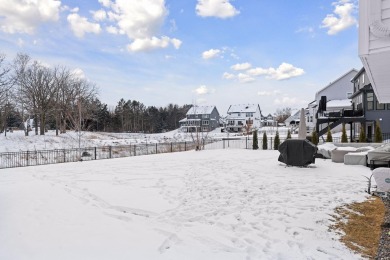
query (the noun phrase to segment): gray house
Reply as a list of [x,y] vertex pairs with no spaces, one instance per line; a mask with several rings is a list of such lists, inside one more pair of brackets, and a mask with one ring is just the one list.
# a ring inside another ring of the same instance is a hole
[[352,102],[351,103],[351,109],[345,109],[335,112],[330,111],[323,102],[319,104],[319,108],[322,112],[320,117],[318,117],[316,127],[319,135],[325,134],[328,127],[332,129],[342,124],[349,124],[351,140],[360,133],[362,126],[364,128],[368,141],[372,141],[374,134],[374,129],[377,122],[380,124],[382,133],[390,133],[390,104],[384,104],[379,102],[375,94],[369,79],[364,68],[363,68],[352,78],[353,88],[353,93],[350,97]]
[[213,130],[220,126],[220,116],[218,111],[215,106],[193,106],[188,111],[185,118],[179,121],[180,126],[183,132],[208,132]]
[[[375,94],[369,79],[365,70],[363,67],[356,76],[351,80],[354,85],[354,93],[351,97],[353,106],[356,114],[364,116],[364,122],[362,122],[365,128],[365,132],[369,140],[372,135],[373,137],[376,122],[379,122],[381,127],[382,133],[390,133],[390,103],[380,103],[376,95]],[[360,124],[355,123],[355,128],[359,132]]]

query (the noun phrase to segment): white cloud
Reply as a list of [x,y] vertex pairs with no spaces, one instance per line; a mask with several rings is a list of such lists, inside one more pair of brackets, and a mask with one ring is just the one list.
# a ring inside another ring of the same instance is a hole
[[239,64],[236,64],[232,66],[231,65],[231,69],[236,70],[234,71],[239,71],[246,70],[250,69],[252,65],[249,63],[243,63]]
[[105,12],[108,19],[111,23],[107,26],[106,30],[110,33],[115,34],[125,34],[132,42],[129,44],[127,49],[132,52],[145,51],[162,48],[166,48],[171,45],[176,49],[180,48],[182,43],[179,39],[170,38],[166,36],[158,36],[160,30],[163,25],[168,14],[168,11],[165,5],[165,0],[115,0],[111,1],[107,0],[99,0],[103,7],[108,8]]
[[232,80],[230,79],[234,79],[237,77],[235,75],[227,72],[225,72],[222,77],[225,79]]
[[101,9],[102,10],[94,11],[91,12],[95,21],[102,21],[106,19],[107,17],[107,13],[105,11]]
[[255,81],[255,78],[252,77],[248,75],[243,73],[239,73],[237,76],[237,77],[239,81],[239,82],[244,83],[249,83]]
[[259,91],[257,94],[260,96],[271,96],[280,95],[281,93],[281,91],[277,90],[273,90],[275,91]]
[[181,46],[181,41],[177,39],[171,39],[168,37],[164,36],[160,38],[155,37],[149,38],[139,39],[135,39],[132,43],[127,46],[127,49],[132,52],[147,51],[148,51],[160,48],[167,48],[172,43],[177,50]]
[[328,35],[335,35],[340,32],[354,25],[357,25],[357,21],[353,14],[357,8],[354,3],[352,3],[348,0],[342,0],[331,4],[335,7],[333,14],[329,14],[323,19],[322,23],[321,28],[328,28]]
[[97,0],[105,7],[110,7],[111,3],[111,1],[109,0]]
[[261,68],[257,68],[248,70],[247,73],[252,76],[257,76],[266,75],[266,79],[284,80],[295,77],[303,75],[305,73],[303,69],[295,67],[292,65],[287,63],[283,63],[277,68],[271,68],[273,67],[267,69]]
[[48,22],[56,22],[59,18],[59,14],[61,5],[61,1],[57,0],[37,0],[33,1],[19,0],[0,0],[0,30],[6,33],[14,34],[15,33],[22,33],[33,34],[38,26],[43,23]]
[[289,97],[285,96],[287,97],[277,98],[274,100],[274,104],[280,106],[291,106],[302,105],[306,105],[309,103],[305,100],[302,100],[295,97]]
[[111,34],[119,34],[119,29],[113,26],[107,26],[106,29],[107,32]]
[[316,36],[315,29],[313,27],[309,26],[307,27],[302,27],[295,31],[295,33],[302,33],[307,34],[312,38],[314,38]]
[[235,16],[239,14],[240,13],[230,2],[230,0],[198,0],[198,2],[196,6],[196,11],[197,15],[204,17],[211,17],[226,18]]
[[70,9],[71,14],[72,13],[75,13],[79,12],[79,8],[78,7],[74,7],[76,8]]
[[203,95],[215,93],[215,89],[209,89],[204,85],[203,85],[199,87],[192,92],[196,93],[198,95]]
[[217,49],[211,49],[202,53],[202,58],[208,60],[206,59],[210,59],[218,57],[221,52],[221,50]]
[[87,20],[87,18],[83,17],[76,13],[73,13],[68,15],[67,19],[70,25],[73,32],[77,37],[82,38],[85,34],[86,33],[91,33],[98,34],[101,32],[101,28],[99,24],[95,23],[92,23]]
[[71,72],[73,76],[79,79],[86,79],[86,78],[85,74],[83,70],[79,68],[74,69],[72,72]]

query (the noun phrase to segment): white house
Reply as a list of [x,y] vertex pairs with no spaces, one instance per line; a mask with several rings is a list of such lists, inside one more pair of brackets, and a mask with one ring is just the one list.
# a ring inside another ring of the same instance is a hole
[[359,56],[364,66],[366,72],[379,103],[390,103],[390,75],[389,71],[390,63],[390,0],[359,0]]
[[226,130],[230,132],[243,132],[246,126],[250,126],[250,128],[261,128],[261,112],[259,104],[241,104],[239,105],[231,105],[228,110],[226,120]]

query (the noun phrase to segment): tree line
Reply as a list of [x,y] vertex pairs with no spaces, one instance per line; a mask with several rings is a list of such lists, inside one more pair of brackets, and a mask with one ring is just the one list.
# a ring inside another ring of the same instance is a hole
[[7,62],[5,54],[0,54],[0,132],[7,134],[8,130],[17,128],[23,130],[28,137],[30,131],[34,130],[36,134],[44,135],[47,130],[56,130],[56,135],[64,133],[68,130],[85,131],[130,132],[139,132],[156,133],[173,130],[179,127],[178,121],[186,116],[187,111],[192,105],[182,105],[170,104],[165,107],[146,106],[138,101],[121,99],[113,109],[99,100],[98,91],[96,84],[86,79],[70,69],[62,65],[51,67],[47,66],[25,54],[19,53],[11,62]]

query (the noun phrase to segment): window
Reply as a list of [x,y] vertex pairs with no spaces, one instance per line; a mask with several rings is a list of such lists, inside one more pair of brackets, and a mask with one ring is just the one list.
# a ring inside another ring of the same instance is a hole
[[390,110],[390,103],[387,104],[387,109]]
[[243,122],[242,121],[238,121],[238,125],[243,125]]
[[372,93],[367,93],[367,110],[373,110],[374,108],[374,94]]
[[376,105],[376,109],[379,110],[384,110],[385,108],[385,104],[381,103],[380,104],[377,100]]
[[202,125],[209,125],[209,121],[207,120],[203,120],[202,123]]
[[229,120],[228,123],[230,125],[234,125],[234,121],[233,120]]
[[203,113],[202,118],[209,118],[209,114],[204,114]]
[[202,130],[203,131],[208,131],[208,128],[207,127],[203,127]]
[[241,113],[238,113],[238,116],[241,116]]

